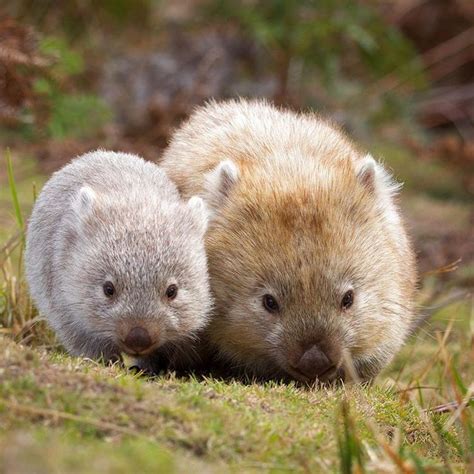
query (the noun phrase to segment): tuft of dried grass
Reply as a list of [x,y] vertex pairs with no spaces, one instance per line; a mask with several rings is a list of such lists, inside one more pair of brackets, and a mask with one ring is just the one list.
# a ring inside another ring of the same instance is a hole
[[53,341],[51,332],[38,314],[31,301],[24,275],[23,262],[23,256],[25,245],[25,221],[20,204],[15,180],[10,152],[6,150],[5,154],[6,168],[14,217],[17,225],[17,231],[5,243],[0,245],[0,334],[5,334],[13,337],[16,341],[24,343],[35,342],[43,342],[49,344]]

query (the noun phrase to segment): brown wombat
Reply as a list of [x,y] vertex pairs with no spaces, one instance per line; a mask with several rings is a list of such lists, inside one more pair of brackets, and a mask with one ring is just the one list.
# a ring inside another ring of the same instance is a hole
[[201,195],[210,206],[211,220],[206,239],[211,286],[215,299],[215,310],[206,336],[224,360],[257,376],[329,381],[344,376],[344,361],[350,359],[359,379],[371,379],[389,362],[407,337],[414,320],[415,267],[414,255],[395,201],[398,186],[382,166],[356,146],[338,130],[315,115],[280,110],[264,102],[239,100],[220,103],[213,102],[197,110],[175,134],[164,156],[162,166],[184,196]]
[[207,209],[201,198],[195,197],[183,203],[175,186],[158,166],[133,155],[101,151],[97,151],[79,157],[53,175],[44,187],[34,207],[28,226],[26,253],[26,273],[32,297],[39,309],[54,329],[67,350],[76,355],[114,360],[123,352],[141,358],[139,365],[148,370],[155,362],[157,350],[164,352],[170,360],[174,350],[194,352],[188,341],[207,323],[211,302],[203,235],[207,226]]

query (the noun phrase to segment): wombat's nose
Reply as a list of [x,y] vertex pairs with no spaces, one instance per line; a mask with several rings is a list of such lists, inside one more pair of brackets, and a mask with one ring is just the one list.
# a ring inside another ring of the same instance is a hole
[[313,345],[305,351],[295,366],[292,366],[299,372],[310,379],[314,379],[324,374],[331,369],[334,365],[332,361],[328,357],[317,345]]
[[139,352],[143,351],[147,349],[152,345],[152,341],[150,336],[147,330],[141,327],[133,327],[130,331],[124,341],[126,346],[130,349],[134,351]]

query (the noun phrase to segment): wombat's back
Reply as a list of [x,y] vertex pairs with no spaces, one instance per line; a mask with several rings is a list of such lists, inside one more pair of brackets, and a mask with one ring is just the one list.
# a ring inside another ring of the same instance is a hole
[[306,160],[317,160],[321,159],[338,160],[358,157],[355,145],[332,125],[315,114],[296,114],[290,111],[276,108],[265,101],[230,100],[222,103],[211,102],[195,111],[187,122],[177,130],[164,154],[161,166],[185,196],[191,196],[202,192],[205,174],[213,169],[223,160],[231,160],[241,168],[251,166],[265,159],[275,160],[282,156],[286,156],[295,151],[304,155]]

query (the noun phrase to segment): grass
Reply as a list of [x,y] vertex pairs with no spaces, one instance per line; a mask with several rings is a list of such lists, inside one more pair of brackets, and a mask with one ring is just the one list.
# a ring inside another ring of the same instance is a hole
[[20,205],[14,177],[10,150],[7,148],[6,154],[7,172],[9,187],[11,194],[12,202],[18,227],[23,234],[24,231],[24,224],[22,212],[20,208]]
[[[239,468],[273,470],[352,472],[347,466],[358,467],[369,472],[381,472],[382,466],[387,466],[386,472],[393,472],[393,462],[400,464],[408,473],[417,462],[424,472],[441,467],[445,461],[453,471],[462,472],[463,457],[467,455],[461,418],[447,429],[443,428],[453,415],[444,414],[432,416],[421,410],[413,399],[403,397],[397,390],[386,383],[372,387],[352,387],[311,390],[275,383],[263,385],[214,380],[178,379],[172,375],[154,380],[139,378],[118,367],[109,367],[55,353],[30,349],[3,338],[0,342],[1,353],[0,419],[4,429],[0,438],[5,460],[12,438],[25,439],[34,462],[51,463],[50,457],[44,458],[42,448],[55,451],[55,470],[62,472],[72,457],[82,466],[102,462],[125,472],[138,463],[146,463],[152,452],[160,453],[157,462],[168,462],[179,469],[182,459],[216,470]],[[124,456],[110,460],[112,453],[124,453],[131,449],[137,452],[135,459]],[[84,457],[77,456],[76,443],[83,446]],[[63,440],[74,440],[74,450]],[[112,463],[122,462],[120,469]]]
[[465,296],[456,296],[439,275],[426,276],[421,294],[422,301],[435,308],[430,323],[407,343],[392,365],[370,386],[304,388],[275,382],[263,384],[214,379],[178,378],[172,374],[153,379],[137,376],[118,366],[107,367],[94,362],[68,356],[55,344],[53,335],[39,319],[29,300],[22,272],[22,228],[34,195],[25,183],[31,183],[31,175],[15,184],[11,159],[7,157],[5,180],[11,184],[1,189],[1,199],[9,197],[10,219],[4,218],[5,242],[0,247],[0,472],[15,473],[46,472],[130,472],[138,469],[143,472],[293,472],[392,473],[473,472],[474,426],[472,415],[474,340],[474,303]]

